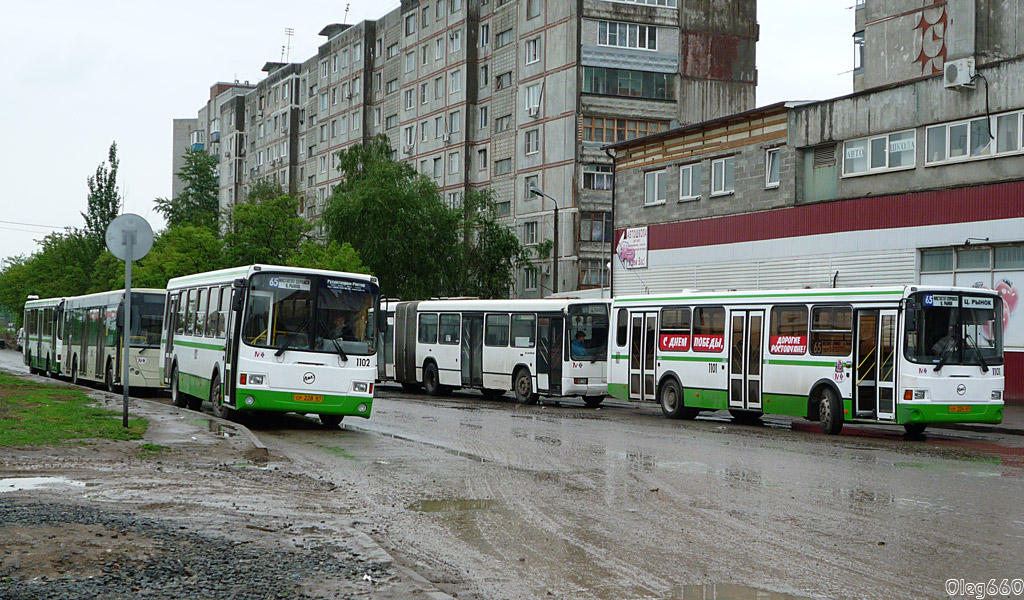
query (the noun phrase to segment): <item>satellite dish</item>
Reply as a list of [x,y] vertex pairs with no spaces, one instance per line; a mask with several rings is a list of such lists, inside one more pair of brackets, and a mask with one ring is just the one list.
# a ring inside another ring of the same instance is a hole
[[126,262],[138,260],[146,256],[152,247],[154,239],[153,232],[148,222],[142,217],[135,214],[127,213],[116,217],[108,226],[105,237],[107,247],[114,256]]

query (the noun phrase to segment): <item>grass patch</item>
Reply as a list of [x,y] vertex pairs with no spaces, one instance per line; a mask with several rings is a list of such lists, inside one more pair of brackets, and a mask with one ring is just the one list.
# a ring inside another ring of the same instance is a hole
[[122,427],[121,412],[106,410],[95,406],[95,401],[80,391],[69,387],[38,383],[0,372],[0,447],[54,445],[70,441],[100,438],[116,440],[133,440],[142,438],[148,425],[146,419],[130,418],[128,429]]
[[356,457],[348,453],[344,448],[329,446],[319,446],[324,450],[329,453],[350,460],[355,460]]
[[149,443],[144,443],[139,446],[137,452],[138,458],[147,459],[161,456],[164,452],[171,451],[170,447]]

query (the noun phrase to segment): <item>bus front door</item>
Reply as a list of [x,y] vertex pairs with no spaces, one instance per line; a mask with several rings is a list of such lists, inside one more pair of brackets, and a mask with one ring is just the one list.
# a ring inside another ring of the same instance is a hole
[[762,372],[763,356],[762,339],[764,316],[763,311],[733,311],[732,316],[731,345],[729,364],[729,408],[743,410],[762,410]]
[[166,344],[164,348],[163,363],[164,363],[162,379],[165,385],[169,385],[172,365],[174,345],[174,341],[179,298],[179,294],[171,294],[167,299],[165,304],[164,325],[164,335],[166,340]]
[[629,354],[630,377],[629,382],[629,400],[644,401],[656,401],[655,379],[656,375],[655,353],[657,338],[657,312],[638,312],[631,315]]
[[561,395],[562,389],[563,344],[564,332],[564,317],[552,315],[539,315],[537,320],[538,336],[537,359],[538,387],[539,391],[554,395]]
[[483,387],[483,379],[482,357],[483,349],[483,314],[463,314],[462,318],[461,365],[462,386],[467,387]]
[[895,359],[896,310],[863,310],[857,312],[857,340],[855,356],[854,417],[859,418],[886,420],[895,420]]

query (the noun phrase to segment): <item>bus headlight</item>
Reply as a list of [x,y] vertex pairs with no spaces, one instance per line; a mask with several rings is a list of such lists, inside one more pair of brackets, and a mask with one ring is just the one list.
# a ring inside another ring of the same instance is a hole
[[264,385],[266,376],[262,374],[250,374],[248,377],[248,381],[249,385]]
[[366,382],[353,382],[353,391],[359,393],[369,393],[370,384]]
[[991,399],[995,401],[1002,400],[1002,390],[993,390],[991,393]]
[[922,389],[906,389],[904,392],[904,400],[925,400],[927,395],[926,390]]

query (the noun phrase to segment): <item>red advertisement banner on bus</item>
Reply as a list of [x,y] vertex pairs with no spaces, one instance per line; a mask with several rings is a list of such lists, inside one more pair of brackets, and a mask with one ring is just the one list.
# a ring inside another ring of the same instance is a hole
[[693,350],[697,351],[712,352],[720,352],[724,350],[724,335],[694,335],[692,343]]
[[660,334],[659,347],[662,351],[685,351],[689,350],[689,346],[690,336],[687,334]]
[[796,335],[780,336],[770,336],[770,352],[773,354],[805,354],[807,351],[807,336]]

